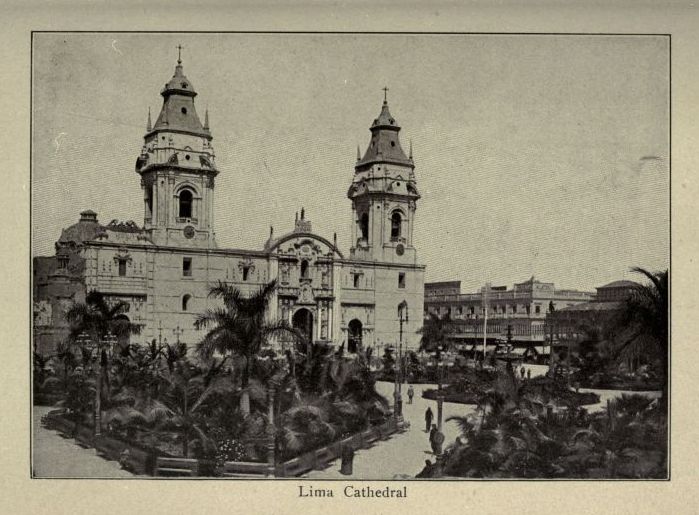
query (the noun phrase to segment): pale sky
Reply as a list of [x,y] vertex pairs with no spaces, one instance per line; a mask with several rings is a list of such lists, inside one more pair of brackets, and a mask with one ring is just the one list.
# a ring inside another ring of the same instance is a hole
[[337,231],[340,249],[347,253],[350,245],[351,206],[346,194],[353,175],[357,144],[365,152],[371,122],[379,113],[386,85],[391,113],[402,127],[401,142],[406,151],[412,139],[420,199],[416,215],[414,241],[428,281],[461,280],[463,292],[474,291],[487,281],[506,286],[535,276],[558,287],[590,290],[612,280],[636,277],[627,270],[632,266],[665,270],[669,261],[669,61],[668,38],[631,36],[192,34],[37,34],[34,41],[33,112],[33,255],[51,255],[62,228],[76,223],[82,210],[93,208],[104,225],[113,219],[143,221],[142,191],[134,166],[141,149],[149,105],[155,120],[162,104],[161,89],[173,74],[179,42],[183,45],[183,69],[198,93],[195,102],[201,119],[208,105],[217,163],[215,223],[218,246],[261,250],[272,224],[277,235],[292,230],[295,212],[304,207],[316,233],[329,238]]

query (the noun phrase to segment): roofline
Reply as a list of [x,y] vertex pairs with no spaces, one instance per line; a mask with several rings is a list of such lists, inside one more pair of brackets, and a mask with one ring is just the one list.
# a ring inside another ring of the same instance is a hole
[[347,258],[343,260],[342,259],[341,263],[350,265],[355,264],[359,266],[372,266],[380,268],[401,268],[410,269],[425,270],[427,265],[409,264],[395,263],[391,262],[359,260],[350,258]]
[[203,175],[213,175],[215,178],[220,172],[216,169],[208,169],[192,168],[181,166],[177,164],[161,163],[153,163],[135,172],[139,174],[143,174],[151,171],[155,171],[161,169],[175,169],[179,170],[183,172],[196,173]]
[[351,196],[348,191],[347,199],[356,199],[361,198],[367,196],[378,196],[385,197],[400,198],[410,200],[419,200],[422,196],[419,194],[407,194],[399,193],[388,191],[367,191],[363,193],[356,195]]
[[173,128],[173,129],[168,128],[164,128],[155,126],[151,131],[145,132],[144,139],[152,135],[162,132],[167,132],[190,135],[197,137],[206,137],[209,141],[213,140],[213,137],[208,129],[202,129],[203,132],[196,132],[180,129]]
[[401,128],[402,127],[398,125],[384,124],[380,124],[374,125],[372,124],[369,129],[370,131],[381,130],[392,130],[396,132],[400,132]]
[[409,159],[407,161],[390,159],[391,158],[385,158],[381,159],[371,159],[367,161],[361,160],[355,165],[355,172],[365,171],[359,169],[374,164],[384,164],[384,163],[397,165],[406,166],[414,170],[415,169],[415,165],[413,161]]
[[271,254],[276,249],[283,243],[297,237],[308,237],[312,239],[316,239],[327,245],[329,247],[336,253],[337,253],[341,260],[345,258],[337,247],[325,238],[316,234],[307,232],[292,232],[282,236],[277,240],[270,246],[267,252]]
[[160,94],[165,98],[169,97],[170,95],[177,94],[184,96],[188,96],[193,98],[199,94],[193,90],[189,90],[178,88],[170,88],[164,87]]
[[189,248],[173,246],[165,246],[153,244],[131,243],[126,244],[100,240],[91,240],[84,242],[86,246],[95,247],[108,247],[119,248],[126,247],[158,252],[173,252],[197,254],[209,254],[251,256],[266,258],[272,257],[281,258],[285,256],[276,254],[272,251],[280,244],[297,236],[311,237],[324,243],[334,250],[340,257],[335,261],[341,264],[346,265],[368,266],[382,268],[400,268],[418,270],[425,270],[427,265],[394,263],[390,262],[358,260],[344,257],[340,251],[326,239],[313,233],[292,233],[283,237],[269,250],[257,250],[226,248]]
[[175,251],[183,253],[204,254],[225,254],[248,255],[252,255],[260,257],[265,257],[270,253],[262,251],[226,248],[192,248],[173,246],[167,246],[152,244],[128,243],[118,243],[107,241],[99,241],[91,240],[84,243],[87,245],[97,247],[112,247],[119,248],[124,247],[163,252],[170,252]]
[[[594,288],[598,290],[600,289],[611,288],[620,288],[624,287],[629,288],[635,288],[642,285],[634,281],[626,280],[620,280],[618,281],[614,281],[598,287]],[[626,284],[614,284],[616,283],[628,283]]]

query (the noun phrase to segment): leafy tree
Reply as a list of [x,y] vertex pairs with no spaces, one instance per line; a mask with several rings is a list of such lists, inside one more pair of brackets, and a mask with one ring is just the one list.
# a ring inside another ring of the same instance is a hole
[[440,346],[442,351],[447,349],[449,344],[448,336],[450,335],[452,322],[448,316],[440,317],[434,313],[429,313],[429,317],[425,321],[423,327],[417,332],[423,336],[421,337],[419,351],[436,352],[438,361],[441,356]]
[[382,368],[384,377],[387,379],[393,380],[395,372],[394,368],[395,366],[395,359],[393,353],[394,349],[390,347],[384,347],[384,354],[381,359],[382,359]]

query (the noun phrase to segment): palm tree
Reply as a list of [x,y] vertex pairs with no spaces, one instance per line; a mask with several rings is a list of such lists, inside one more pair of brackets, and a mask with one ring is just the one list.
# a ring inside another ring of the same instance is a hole
[[76,303],[70,307],[65,316],[70,325],[69,339],[74,342],[81,333],[86,333],[96,342],[104,340],[109,332],[118,338],[124,338],[134,334],[140,334],[141,325],[131,323],[123,314],[129,305],[123,301],[118,301],[112,304],[108,303],[105,297],[101,292],[94,290],[87,294],[85,303]]
[[163,397],[162,402],[171,412],[171,416],[164,421],[162,427],[175,427],[181,431],[183,457],[188,457],[189,452],[190,436],[194,435],[204,449],[212,449],[214,445],[213,441],[207,434],[201,413],[207,401],[213,396],[219,394],[229,394],[233,392],[234,388],[229,376],[220,373],[222,364],[212,360],[208,369],[201,369],[193,365],[186,360],[181,360],[176,363],[168,380],[170,388],[168,394]]
[[244,296],[238,288],[221,281],[209,290],[209,296],[222,299],[223,307],[209,309],[197,316],[195,323],[196,329],[211,328],[197,347],[197,353],[206,359],[217,353],[225,356],[236,355],[243,357],[245,361],[241,381],[243,392],[241,396],[241,411],[245,417],[250,413],[248,388],[252,361],[271,336],[285,332],[300,338],[299,334],[288,325],[285,320],[270,321],[265,318],[273,293],[277,285],[274,279],[249,296]]
[[632,271],[643,275],[648,279],[648,283],[635,287],[632,293],[626,301],[616,320],[617,334],[615,339],[616,355],[622,359],[637,359],[642,356],[659,359],[663,378],[663,399],[667,400],[668,386],[668,362],[669,358],[668,317],[669,313],[668,298],[668,271],[652,272],[635,266]]

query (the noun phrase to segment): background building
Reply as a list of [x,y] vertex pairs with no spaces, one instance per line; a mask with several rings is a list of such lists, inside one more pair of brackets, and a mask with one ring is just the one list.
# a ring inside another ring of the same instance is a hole
[[510,289],[505,286],[484,286],[480,292],[462,293],[460,281],[425,283],[425,295],[424,316],[428,317],[430,313],[451,319],[452,332],[450,338],[454,343],[467,344],[482,343],[484,334],[485,306],[488,305],[486,338],[489,343],[504,342],[509,338],[514,345],[523,346],[541,345],[545,338],[545,322],[547,314],[552,307],[556,310],[590,301],[593,297],[593,293],[574,290],[556,289],[553,283],[541,282],[532,277],[527,281],[516,284]]
[[548,314],[546,318],[546,323],[553,335],[554,340],[564,344],[568,342],[577,344],[582,341],[598,341],[604,339],[607,324],[623,307],[624,303],[640,285],[636,282],[625,280],[619,280],[596,288],[597,294],[587,302],[564,307]]
[[[114,220],[102,226],[96,213],[85,210],[76,224],[64,230],[56,246],[56,256],[34,258],[34,341],[37,352],[52,353],[57,343],[68,335],[64,312],[74,303],[83,301],[87,291],[99,290],[109,302],[125,301],[128,307],[121,316],[142,327],[141,335],[131,338],[142,343],[153,339],[197,343],[204,334],[193,329],[194,316],[217,303],[208,297],[209,287],[221,280],[232,284],[247,294],[275,278],[279,284],[268,316],[285,319],[313,341],[345,343],[349,351],[380,342],[399,342],[398,305],[406,301],[409,319],[403,325],[403,341],[409,347],[417,347],[424,288],[424,266],[419,265],[412,235],[418,193],[412,156],[406,156],[399,142],[399,126],[391,114],[385,97],[379,117],[372,122],[370,143],[363,157],[358,157],[348,194],[352,207],[352,246],[347,255],[337,248],[336,236],[331,240],[314,233],[303,209],[289,232],[276,236],[273,228],[259,251],[217,247],[213,211],[217,170],[208,110],[202,123],[195,109],[196,92],[179,59],[173,76],[162,90],[163,105],[154,125],[149,114],[142,148],[136,162],[136,173],[140,176],[144,209],[144,225]],[[244,209],[242,202],[229,202],[236,209]]]

